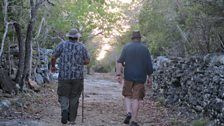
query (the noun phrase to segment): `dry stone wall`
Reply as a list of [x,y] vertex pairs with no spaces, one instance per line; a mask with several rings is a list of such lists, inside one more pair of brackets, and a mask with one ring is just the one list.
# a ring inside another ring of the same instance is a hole
[[170,58],[162,61],[157,59],[155,63],[156,68],[153,79],[154,83],[153,87],[154,91],[154,95],[158,98],[161,97],[165,98],[165,104],[170,105],[175,105],[187,107],[187,108],[192,110],[196,113],[200,115],[204,115],[208,117],[212,120],[218,125],[224,124],[224,55],[220,54],[209,54],[205,56],[196,56],[189,58]]
[[[52,54],[53,50],[49,49],[41,48],[39,50],[35,49],[34,50],[35,53],[33,54],[32,73],[32,80],[34,80],[40,85],[44,83],[48,82],[53,79],[49,70],[49,60]],[[9,52],[5,52],[2,57],[0,63],[0,69],[3,69],[8,71],[11,69],[10,73],[8,73],[12,79],[15,79],[18,69],[19,59],[19,50],[17,45],[14,45],[10,47],[10,57],[8,53]]]

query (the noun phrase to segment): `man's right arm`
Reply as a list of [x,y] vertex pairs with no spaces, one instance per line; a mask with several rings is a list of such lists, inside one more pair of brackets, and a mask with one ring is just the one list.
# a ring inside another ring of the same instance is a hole
[[57,59],[61,54],[63,49],[63,42],[62,42],[57,45],[57,46],[54,50],[52,54],[51,61],[51,69],[50,67],[51,71],[51,72],[55,72],[56,71],[56,67],[55,67]]
[[121,85],[122,81],[122,77],[123,69],[123,65],[125,61],[125,46],[122,50],[121,54],[118,60],[117,59],[116,68],[116,76],[117,80]]
[[123,67],[122,63],[117,62],[116,67],[116,76],[117,80],[121,85],[122,83],[122,75]]
[[117,62],[116,67],[116,76],[121,76],[122,75],[122,71],[123,67],[122,63]]

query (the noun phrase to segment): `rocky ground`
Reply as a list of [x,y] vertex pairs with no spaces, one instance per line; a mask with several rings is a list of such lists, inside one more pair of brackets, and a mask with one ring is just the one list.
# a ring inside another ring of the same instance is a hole
[[[82,124],[82,104],[80,104],[78,115],[76,123],[77,126],[126,126],[122,122],[125,116],[124,106],[123,101],[124,100],[121,94],[121,90],[122,86],[116,82],[111,74],[96,74],[89,76],[85,79],[84,112],[84,121]],[[2,96],[0,98],[5,99],[12,101],[12,105],[6,110],[1,110],[0,117],[0,125],[3,126],[58,126],[62,125],[60,122],[60,108],[57,99],[56,91],[57,87],[57,83],[46,84],[39,93],[28,91],[13,98],[6,98]],[[141,110],[140,108],[139,118],[140,126],[183,126],[188,125],[187,119],[179,115],[177,111],[174,111],[170,109],[163,107],[161,103],[154,101],[150,98],[151,90],[147,88],[147,95],[145,99],[141,104]],[[80,98],[80,103],[82,103],[81,100]]]

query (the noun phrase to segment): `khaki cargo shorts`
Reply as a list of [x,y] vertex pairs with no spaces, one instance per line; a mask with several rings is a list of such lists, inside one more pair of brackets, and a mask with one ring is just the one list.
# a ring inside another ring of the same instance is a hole
[[143,83],[137,83],[130,81],[125,80],[124,82],[122,94],[124,97],[128,97],[134,99],[143,100],[143,99],[145,96],[145,88]]

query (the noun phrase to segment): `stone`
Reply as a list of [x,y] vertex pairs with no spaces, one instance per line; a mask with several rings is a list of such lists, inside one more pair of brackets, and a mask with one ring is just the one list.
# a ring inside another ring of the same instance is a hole
[[59,73],[50,73],[49,76],[50,80],[57,80],[59,75]]
[[[224,104],[224,86],[223,88],[224,82],[224,54],[209,54],[204,56],[194,56],[187,58],[169,58],[169,62],[166,62],[165,65],[160,65],[153,74],[153,83],[156,84],[153,89],[154,94],[152,95],[155,97],[164,97],[167,104],[173,104],[178,105],[181,107],[187,107],[196,113],[195,114],[201,115],[205,114],[212,120],[219,120],[215,122],[216,126],[219,123],[224,123],[224,116],[223,112]],[[160,64],[159,62],[157,63],[157,60],[155,60],[154,64]]]
[[164,56],[160,56],[156,58],[155,61],[153,65],[153,69],[156,70],[162,65],[166,65],[164,64],[171,61],[166,57]]
[[213,120],[211,121],[210,121],[204,126],[217,126],[215,121]]
[[39,92],[40,90],[40,86],[34,81],[30,79],[29,78],[28,83],[29,85],[31,89],[32,89],[36,92]]
[[0,100],[0,112],[4,110],[9,108],[11,104],[12,103],[8,100]]
[[39,84],[40,85],[44,83],[44,80],[41,74],[36,74],[35,79],[38,85]]

